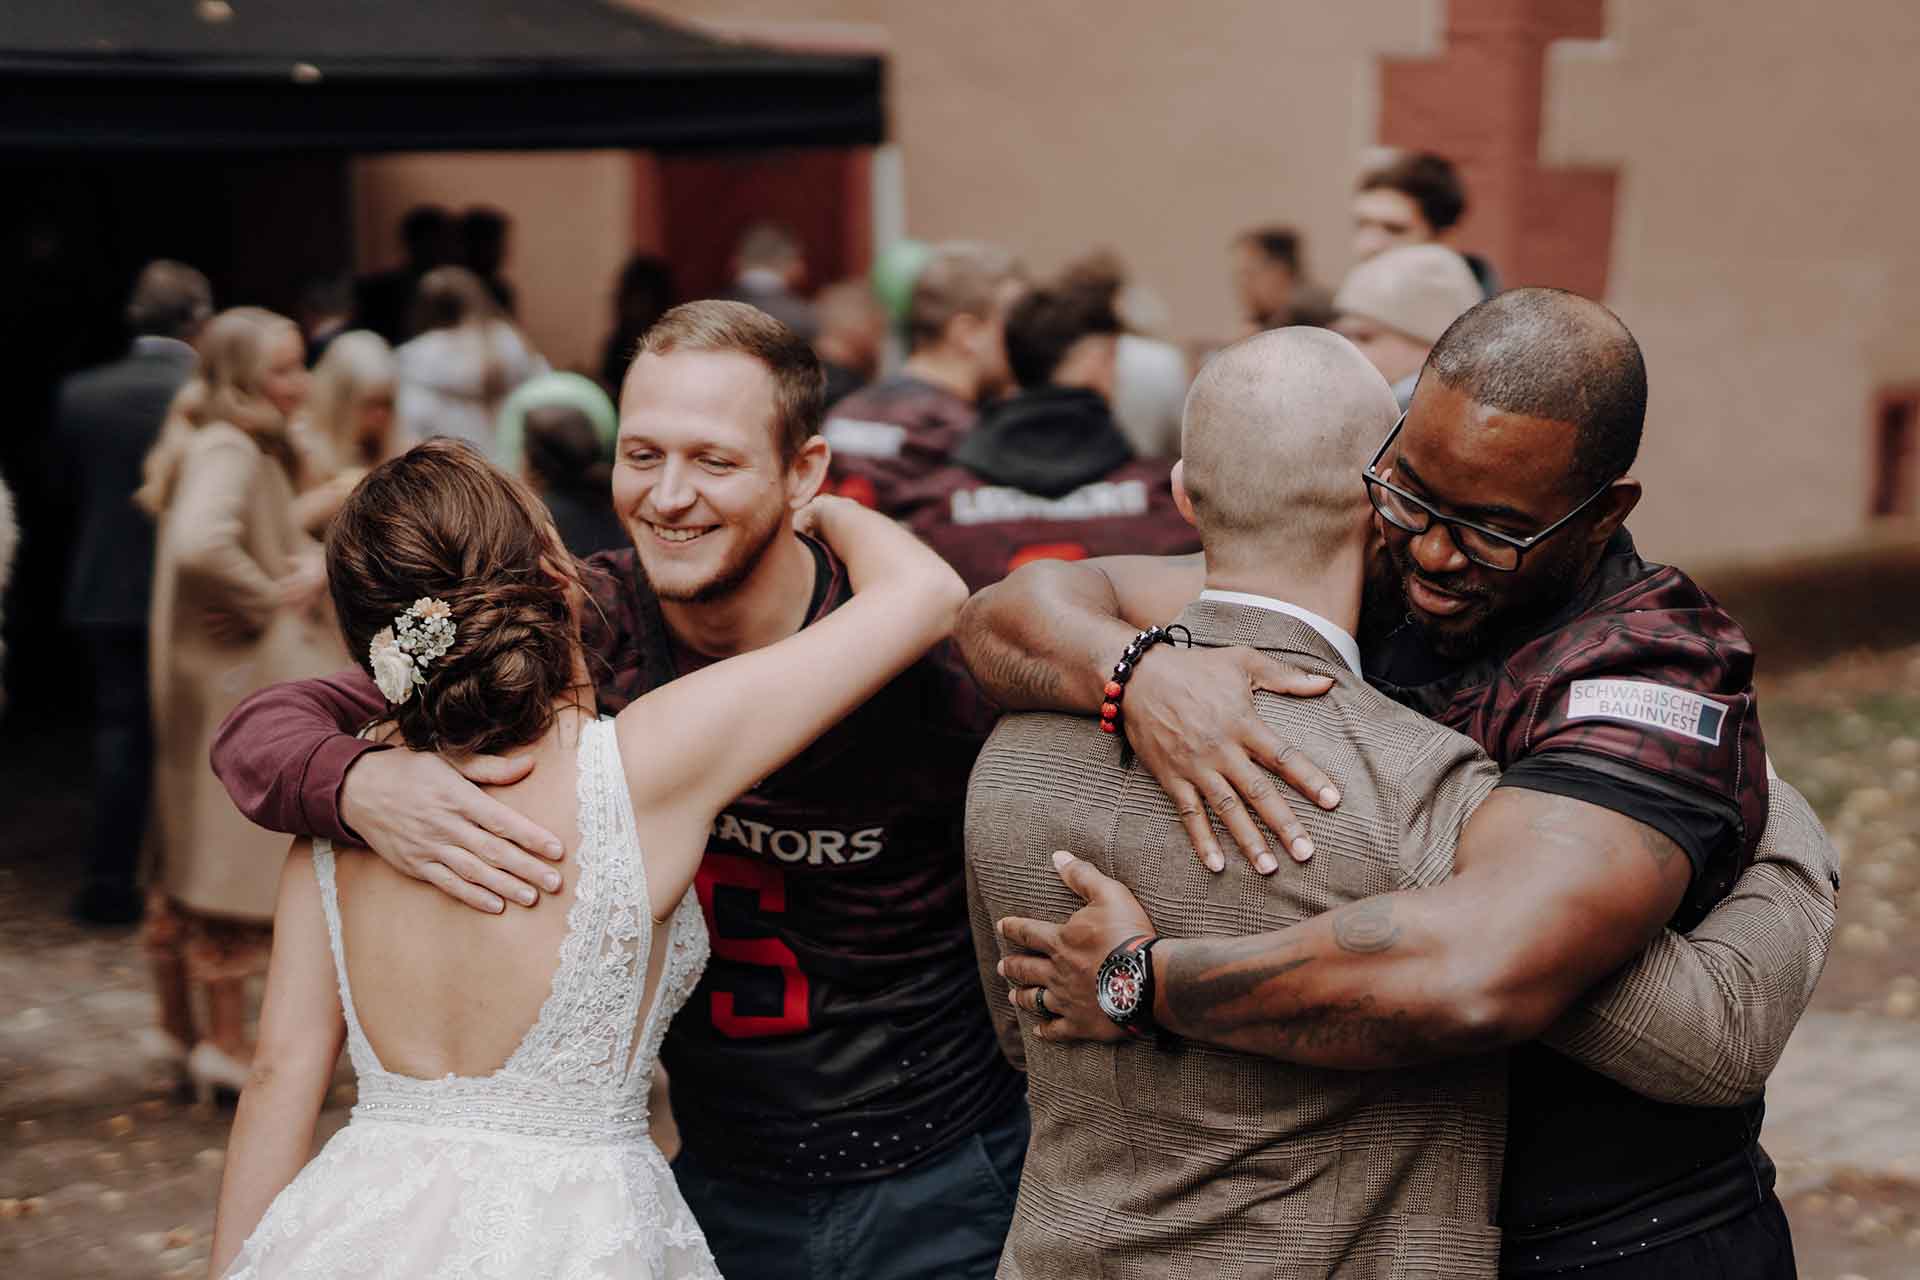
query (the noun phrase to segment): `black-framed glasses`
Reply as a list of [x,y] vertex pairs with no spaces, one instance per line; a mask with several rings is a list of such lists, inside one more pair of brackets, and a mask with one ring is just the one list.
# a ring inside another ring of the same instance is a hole
[[1378,475],[1378,465],[1404,426],[1406,415],[1404,411],[1362,474],[1372,506],[1391,525],[1410,534],[1423,534],[1437,521],[1445,527],[1455,546],[1472,562],[1499,572],[1512,572],[1518,569],[1523,554],[1562,528],[1613,486],[1609,481],[1551,525],[1529,536],[1515,536],[1438,511],[1433,506]]

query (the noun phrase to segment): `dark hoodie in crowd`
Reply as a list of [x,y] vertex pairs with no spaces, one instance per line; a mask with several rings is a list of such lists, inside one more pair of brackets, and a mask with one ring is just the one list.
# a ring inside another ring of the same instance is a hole
[[903,520],[952,564],[972,590],[981,590],[1032,559],[1074,560],[1118,554],[1181,554],[1199,550],[1198,535],[1179,513],[1172,500],[1170,460],[1138,458],[1114,422],[1107,401],[1095,391],[1076,388],[1044,387],[1020,393],[988,409],[951,455],[951,464],[914,483],[901,505]]

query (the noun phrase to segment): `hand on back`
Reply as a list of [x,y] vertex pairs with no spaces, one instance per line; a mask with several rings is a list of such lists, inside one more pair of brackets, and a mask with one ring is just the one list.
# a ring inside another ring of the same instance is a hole
[[508,901],[531,907],[538,899],[538,890],[557,891],[560,877],[549,863],[565,854],[555,836],[513,809],[487,796],[476,784],[503,785],[525,778],[532,766],[527,757],[472,756],[455,764],[437,755],[397,748],[365,754],[349,771],[341,789],[341,816],[375,853],[401,873],[423,881],[478,911],[500,912]]
[[1249,648],[1185,649],[1161,645],[1144,656],[1125,689],[1123,728],[1135,752],[1174,802],[1197,855],[1212,871],[1224,870],[1225,860],[1208,818],[1209,811],[1218,816],[1249,863],[1265,874],[1279,865],[1254,824],[1255,815],[1280,837],[1288,853],[1299,862],[1312,856],[1312,843],[1273,775],[1325,809],[1337,806],[1339,794],[1319,766],[1281,738],[1256,714],[1251,696],[1257,690],[1297,697],[1317,697],[1331,687],[1330,679],[1309,674]]

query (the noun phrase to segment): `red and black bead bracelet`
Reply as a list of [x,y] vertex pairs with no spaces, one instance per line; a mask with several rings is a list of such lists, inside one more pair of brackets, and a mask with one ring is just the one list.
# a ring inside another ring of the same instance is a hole
[[1112,734],[1119,733],[1125,688],[1142,656],[1157,643],[1173,643],[1177,632],[1190,648],[1192,641],[1191,635],[1183,625],[1175,624],[1168,627],[1152,626],[1140,632],[1127,646],[1103,689],[1103,702],[1100,709],[1100,727],[1102,732]]

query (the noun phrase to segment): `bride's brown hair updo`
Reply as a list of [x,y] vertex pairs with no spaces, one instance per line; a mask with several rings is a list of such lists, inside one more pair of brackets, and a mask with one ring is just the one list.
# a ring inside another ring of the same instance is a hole
[[371,639],[424,596],[449,604],[456,637],[446,653],[427,664],[421,684],[389,715],[409,748],[459,754],[510,750],[537,741],[553,723],[556,701],[574,693],[578,626],[571,597],[580,584],[580,565],[562,549],[543,504],[523,484],[499,471],[463,442],[431,440],[376,468],[355,488],[327,531],[326,562],[331,595],[350,654],[369,674]]

